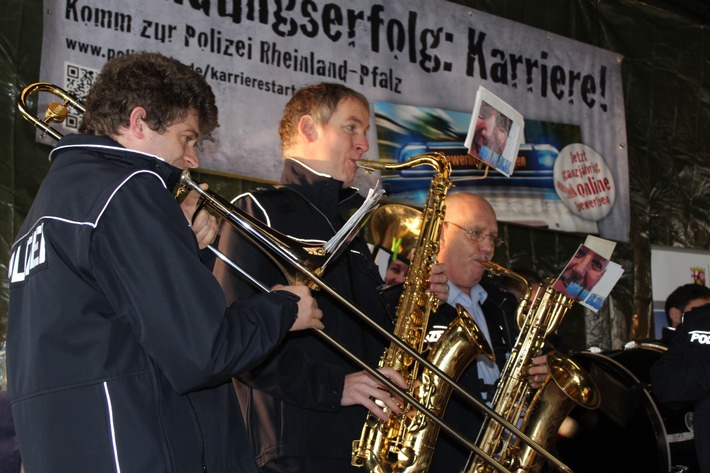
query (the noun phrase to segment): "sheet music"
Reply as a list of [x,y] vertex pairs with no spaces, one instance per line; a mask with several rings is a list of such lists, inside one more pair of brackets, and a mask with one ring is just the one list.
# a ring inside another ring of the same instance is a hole
[[343,226],[324,246],[325,251],[333,256],[339,253],[341,249],[349,243],[359,231],[365,219],[376,207],[381,197],[385,192],[378,181],[375,187],[370,189],[365,200],[358,210],[353,214]]

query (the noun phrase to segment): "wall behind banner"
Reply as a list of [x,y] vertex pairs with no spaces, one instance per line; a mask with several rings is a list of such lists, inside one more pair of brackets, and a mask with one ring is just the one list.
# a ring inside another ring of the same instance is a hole
[[[604,348],[617,348],[630,338],[643,338],[651,334],[652,306],[650,268],[651,245],[707,249],[710,245],[710,216],[704,211],[710,189],[705,183],[710,172],[710,135],[702,132],[710,121],[708,60],[703,57],[710,44],[706,25],[632,1],[618,0],[460,0],[455,2],[476,9],[619,53],[625,57],[622,67],[626,110],[631,203],[630,241],[617,244],[613,259],[624,267],[625,273],[599,315],[586,313],[577,307],[569,314],[560,330],[561,337],[571,346],[579,349],[594,345]],[[0,267],[2,286],[0,297],[0,335],[4,335],[8,301],[7,265],[10,245],[48,168],[48,147],[34,143],[34,128],[21,118],[16,109],[16,96],[25,84],[38,81],[42,28],[43,6],[41,0],[4,0],[0,10],[0,191]],[[507,266],[535,268],[546,277],[558,273],[585,237],[502,224],[502,235],[508,243],[497,252],[496,261]],[[250,186],[249,182],[230,182],[216,176],[204,175],[205,180],[212,182],[227,195]],[[638,314],[638,324],[632,334],[632,314]]]

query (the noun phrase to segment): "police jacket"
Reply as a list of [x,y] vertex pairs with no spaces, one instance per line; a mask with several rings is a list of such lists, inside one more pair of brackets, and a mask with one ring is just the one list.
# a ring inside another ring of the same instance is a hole
[[[280,457],[341,458],[347,466],[351,455],[351,441],[359,439],[366,417],[366,409],[360,406],[340,407],[345,375],[362,370],[313,332],[288,333],[285,341],[262,365],[239,377],[235,386],[259,465]],[[361,205],[362,199],[354,189],[342,189],[342,182],[316,173],[296,160],[285,159],[280,187],[259,188],[237,199],[234,204],[266,223],[274,229],[295,239],[324,242],[331,238],[347,219],[343,214]],[[330,263],[322,277],[329,286],[358,307],[390,332],[392,328],[385,301],[376,288],[383,283],[365,242],[356,237],[342,256]],[[317,291],[315,295],[322,310],[325,332],[340,342],[370,366],[375,367],[385,348],[383,340],[323,291]],[[284,282],[284,275],[262,252],[247,242],[229,227],[222,227],[220,233],[220,248],[257,279],[268,286]],[[240,297],[254,290],[219,261],[215,267],[215,274],[227,293],[228,300]]]
[[61,140],[50,154],[52,164],[12,248],[9,273],[10,289],[7,353],[9,391],[22,459],[28,472],[76,473],[82,471],[135,473],[182,472],[235,473],[256,471],[229,378],[261,361],[292,325],[297,309],[293,296],[285,293],[242,301],[228,308],[219,284],[199,258],[197,242],[171,192],[181,171],[153,156],[127,150],[108,137],[69,135]]
[[710,451],[707,447],[710,443],[710,303],[685,313],[681,324],[676,329],[668,349],[651,368],[651,381],[654,394],[657,400],[672,407],[681,407],[691,402],[694,406],[694,416],[693,427],[697,455],[702,473],[710,473]]

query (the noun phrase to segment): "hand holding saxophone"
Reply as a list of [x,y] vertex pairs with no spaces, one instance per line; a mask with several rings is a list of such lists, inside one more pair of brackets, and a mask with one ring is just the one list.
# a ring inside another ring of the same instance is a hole
[[[361,405],[365,407],[383,421],[387,421],[390,417],[385,412],[381,406],[385,406],[395,413],[400,413],[403,400],[395,394],[390,392],[385,386],[365,371],[359,371],[345,376],[345,380],[341,402],[341,406]],[[397,371],[390,367],[378,368],[377,370],[400,387],[404,389],[408,388],[406,381]]]
[[540,387],[547,377],[549,370],[547,363],[547,354],[532,358],[532,365],[528,371],[528,381],[530,385],[534,390]]
[[446,302],[448,298],[449,287],[448,284],[448,278],[445,273],[447,266],[441,263],[432,264],[430,278],[430,291],[442,302]]
[[[198,243],[200,249],[204,249],[214,241],[217,235],[218,230],[218,226],[216,218],[203,209],[196,213],[199,200],[199,196],[197,192],[191,191],[183,201],[180,206],[193,232],[195,233]],[[203,190],[207,190],[208,185],[203,183],[199,185]]]

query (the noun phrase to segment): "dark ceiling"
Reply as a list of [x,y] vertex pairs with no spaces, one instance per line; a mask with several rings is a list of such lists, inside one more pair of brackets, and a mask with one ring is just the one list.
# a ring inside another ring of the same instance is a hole
[[706,24],[710,23],[710,0],[642,0],[642,2],[668,11],[700,21]]

